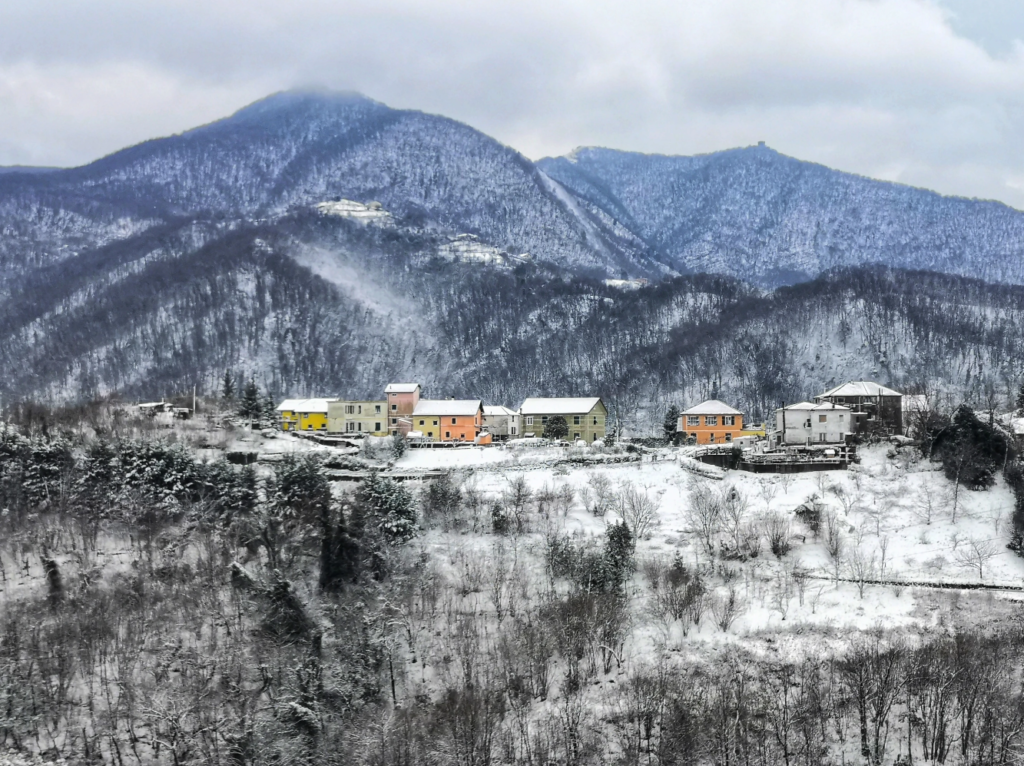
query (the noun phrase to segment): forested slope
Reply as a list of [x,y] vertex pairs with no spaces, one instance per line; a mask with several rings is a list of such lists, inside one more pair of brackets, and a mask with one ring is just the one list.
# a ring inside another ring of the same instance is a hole
[[725,276],[688,275],[630,291],[530,262],[510,266],[461,262],[437,257],[437,235],[304,213],[259,227],[154,227],[131,244],[119,243],[41,270],[0,311],[0,349],[5,397],[84,398],[116,392],[150,398],[192,388],[213,391],[226,368],[256,379],[277,395],[372,396],[390,379],[420,379],[433,396],[474,396],[515,406],[529,394],[603,395],[628,423],[640,418],[649,407],[721,395],[757,418],[781,402],[805,398],[843,379],[870,378],[896,386],[941,391],[980,402],[989,395],[1004,401],[1019,383],[1024,347],[1024,288],[993,285],[960,277],[873,267],[829,272],[809,283],[767,293]]

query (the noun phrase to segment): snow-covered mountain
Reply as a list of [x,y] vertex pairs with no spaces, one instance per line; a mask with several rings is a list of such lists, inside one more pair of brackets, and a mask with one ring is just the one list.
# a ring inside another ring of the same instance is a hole
[[568,156],[541,160],[538,166],[581,200],[587,210],[629,230],[649,246],[652,257],[681,272],[730,274],[765,284],[788,284],[809,279],[826,269],[874,263],[973,276],[995,282],[1024,283],[1024,214],[999,203],[941,196],[925,190],[838,172],[822,166],[793,159],[761,145],[692,157],[646,155],[596,148],[579,149]]
[[[77,169],[6,169],[0,182],[0,396],[68,399],[120,391],[154,397],[197,384],[210,390],[227,367],[255,377],[279,394],[372,396],[386,379],[421,379],[436,396],[479,396],[512,406],[528,394],[606,395],[624,414],[651,402],[721,394],[752,413],[848,376],[902,385],[933,384],[977,398],[986,388],[1004,390],[1024,375],[1021,289],[997,283],[1024,284],[1024,214],[994,203],[945,198],[929,192],[850,176],[781,156],[763,147],[690,158],[654,157],[591,149],[536,163],[463,124],[417,112],[400,111],[352,94],[285,93],[266,99],[224,120],[172,137],[146,142]],[[979,276],[987,282],[895,271],[893,267]],[[765,292],[766,286],[812,280],[795,288]],[[863,263],[883,263],[879,270],[857,271]]]
[[582,269],[650,272],[640,253],[642,245],[626,233],[611,235],[589,220],[582,220],[566,194],[522,155],[469,127],[442,117],[395,109],[357,95],[297,92],[274,95],[215,123],[179,135],[141,143],[80,168],[48,173],[14,172],[0,175],[0,225],[4,234],[0,252],[6,277],[33,264],[50,262],[139,232],[155,225],[185,219],[262,221],[294,209],[336,199],[379,203],[409,225],[477,235],[493,245]]

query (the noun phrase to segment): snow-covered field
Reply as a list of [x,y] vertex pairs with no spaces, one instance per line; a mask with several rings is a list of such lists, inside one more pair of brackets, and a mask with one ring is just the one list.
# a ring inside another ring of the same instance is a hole
[[[719,482],[699,477],[680,466],[680,452],[666,450],[639,463],[581,468],[552,465],[562,452],[557,449],[466,448],[446,450],[411,450],[396,465],[397,469],[452,470],[462,484],[497,499],[521,474],[535,495],[567,486],[573,489],[574,503],[564,516],[553,511],[526,536],[527,566],[543,570],[544,537],[562,532],[578,539],[603,539],[606,525],[619,519],[613,511],[601,518],[589,514],[579,498],[596,476],[605,476],[616,489],[629,484],[656,500],[658,509],[656,526],[636,546],[639,570],[631,583],[641,603],[650,590],[643,573],[645,560],[671,561],[677,554],[686,565],[713,573],[707,580],[722,593],[732,586],[741,598],[741,614],[725,634],[707,620],[689,630],[688,640],[749,636],[776,629],[825,631],[902,625],[930,628],[944,621],[951,610],[981,617],[981,610],[1006,600],[1024,597],[1010,590],[992,590],[991,586],[1024,587],[1024,560],[1006,548],[1013,496],[1001,482],[987,492],[960,491],[954,507],[953,487],[936,465],[916,459],[909,449],[895,455],[886,445],[862,449],[861,463],[848,470],[784,476],[726,472]],[[711,559],[698,539],[689,514],[691,488],[697,483],[734,488],[746,502],[744,523],[754,530],[771,514],[791,519],[791,552],[777,559],[764,543],[758,556],[744,561]],[[473,550],[486,557],[496,547],[493,533],[453,535],[429,530],[419,543],[442,560]],[[817,537],[792,512],[817,496],[826,515],[834,513],[841,540],[838,571],[829,552],[824,528]],[[658,630],[639,608],[634,642]],[[965,585],[964,589],[929,588],[921,583]],[[980,583],[991,589],[969,590]],[[864,580],[887,581],[868,585]]]

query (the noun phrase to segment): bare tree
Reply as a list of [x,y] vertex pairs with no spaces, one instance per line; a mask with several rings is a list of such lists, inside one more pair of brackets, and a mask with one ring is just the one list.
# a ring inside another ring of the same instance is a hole
[[723,632],[727,632],[742,611],[742,604],[735,587],[730,587],[728,591],[724,596],[714,595],[711,600],[711,611],[716,625]]
[[741,556],[745,547],[747,530],[746,519],[748,508],[748,502],[744,494],[737,487],[726,487],[722,493],[722,522],[729,539],[729,545],[734,556]]
[[838,484],[832,487],[833,493],[843,509],[844,515],[848,517],[851,511],[856,510],[861,504],[861,498],[859,489],[850,489]]
[[705,480],[695,480],[691,487],[689,494],[689,505],[687,511],[687,519],[691,528],[697,536],[700,543],[709,557],[714,557],[716,548],[717,537],[722,521],[723,508],[720,495]]
[[630,529],[634,540],[646,539],[649,535],[651,530],[661,522],[658,515],[659,502],[653,498],[645,491],[639,489],[630,482],[626,481],[620,487],[618,494],[619,514],[623,521]]
[[793,581],[790,570],[782,568],[777,570],[773,586],[772,599],[772,604],[775,611],[779,612],[783,621],[785,622],[793,595]]
[[915,499],[912,508],[915,516],[927,525],[930,525],[944,507],[944,498],[943,493],[935,489],[926,479],[919,490],[915,494]]
[[587,511],[596,517],[604,517],[609,510],[613,510],[617,504],[617,497],[610,479],[603,474],[595,472],[590,475],[588,484],[580,489],[580,499]]
[[851,577],[857,585],[859,597],[863,599],[866,585],[869,580],[875,579],[876,573],[875,555],[873,554],[869,557],[861,547],[854,547],[847,560],[847,564]]
[[992,540],[978,540],[972,538],[964,543],[955,554],[956,559],[962,566],[976,570],[979,580],[984,579],[984,567],[987,562],[998,555],[999,551]]
[[833,510],[828,510],[823,517],[825,536],[825,546],[833,565],[834,578],[838,587],[839,575],[845,549],[845,541],[841,522],[837,514]]
[[791,540],[792,532],[789,517],[777,512],[767,515],[762,521],[762,528],[772,553],[779,558],[787,554],[791,548]]
[[765,504],[765,511],[770,513],[771,507],[771,503],[778,493],[779,485],[774,481],[770,479],[762,479],[759,483],[759,493]]
[[515,531],[519,533],[525,532],[528,526],[528,511],[533,498],[533,494],[529,487],[523,474],[519,473],[513,479],[509,480],[509,486],[502,495],[502,503],[506,514],[509,518]]

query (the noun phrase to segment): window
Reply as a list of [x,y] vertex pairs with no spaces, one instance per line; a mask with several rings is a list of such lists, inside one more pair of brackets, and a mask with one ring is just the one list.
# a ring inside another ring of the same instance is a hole
[[542,416],[541,421],[542,425],[546,425],[548,422],[548,416]]
[[374,431],[376,432],[380,432],[381,430],[381,423],[379,422],[375,422],[375,426]]
[[517,434],[517,430],[516,426],[511,426],[510,429],[510,433],[511,435],[515,435]]
[[705,416],[705,426],[718,426],[718,416]]
[[687,416],[687,426],[692,427],[696,427],[700,425],[700,420],[699,416]]
[[726,415],[722,417],[722,426],[735,426],[735,416],[731,415]]
[[573,417],[573,424],[576,425],[580,425],[581,421],[581,416],[577,415]]
[[397,404],[392,404],[391,406],[391,410],[393,411],[397,411]]
[[357,424],[357,431],[360,432],[362,431],[362,424],[361,422]]
[[580,434],[579,432],[575,432],[573,436],[574,441],[580,439]]
[[420,427],[425,425],[425,422],[422,418],[419,422]]
[[461,433],[460,436],[460,437],[463,441],[466,438],[465,433]]
[[716,439],[716,437],[714,433],[713,432],[710,436],[709,443],[715,443]]
[[839,420],[840,422],[844,421],[844,414],[839,414]]
[[361,405],[359,405],[357,406],[358,414],[362,414],[362,409]]
[[819,423],[826,423],[827,421],[827,415],[825,414],[820,414],[819,417]]
[[533,425],[534,423],[534,417],[532,416],[527,416],[526,419],[526,425]]
[[345,414],[349,415],[354,414],[355,410],[354,406],[352,405],[346,405],[344,409],[345,410]]
[[451,421],[452,426],[457,424],[457,420],[454,416]]
[[397,423],[397,418],[392,418],[391,420],[391,424],[394,425],[398,424]]
[[597,416],[594,416],[593,419],[593,425],[596,426],[598,425],[598,420]]
[[437,426],[439,423],[437,419],[435,419],[432,421],[432,425]]
[[821,433],[820,435],[819,433],[819,441],[821,442],[825,442],[826,440],[826,435],[825,433]]
[[731,433],[726,433],[725,436],[725,441],[727,442],[731,442],[733,437]]
[[381,412],[381,405],[375,405],[375,414],[380,414]]
[[346,429],[349,433],[355,430],[355,423],[353,422],[350,422],[346,423]]
[[450,431],[446,431],[445,434],[445,439],[450,438],[451,434],[450,435]]

